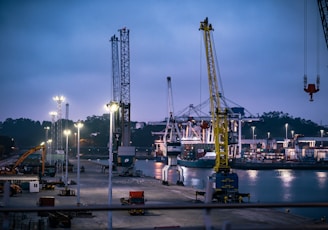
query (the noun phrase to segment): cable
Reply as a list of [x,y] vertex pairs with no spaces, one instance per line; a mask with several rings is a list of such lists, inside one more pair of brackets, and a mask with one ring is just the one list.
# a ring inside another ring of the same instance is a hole
[[317,89],[319,89],[320,83],[320,56],[319,41],[319,29],[320,19],[320,15],[318,12],[318,15],[317,19],[318,17],[317,30],[317,42],[316,46],[317,50],[317,77],[316,81],[317,85]]
[[304,89],[308,88],[307,87],[307,0],[304,0]]

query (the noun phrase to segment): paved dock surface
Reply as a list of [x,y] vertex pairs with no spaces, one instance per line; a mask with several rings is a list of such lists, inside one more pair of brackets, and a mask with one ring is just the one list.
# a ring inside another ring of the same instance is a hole
[[[328,229],[328,225],[326,223],[301,217],[288,213],[266,208],[248,208],[246,209],[217,209],[211,210],[208,216],[204,215],[206,210],[192,209],[162,210],[155,209],[147,210],[144,216],[132,216],[126,211],[112,211],[112,223],[113,229]],[[120,198],[128,198],[129,191],[136,190],[143,190],[145,193],[146,205],[188,205],[203,202],[204,197],[198,197],[199,201],[196,201],[196,190],[192,188],[174,185],[165,186],[157,179],[146,177],[121,177],[115,173],[112,179],[112,205],[121,205]],[[81,166],[84,165],[85,171],[80,173],[80,207],[90,207],[100,205],[106,205],[108,202],[108,172],[102,172],[101,166],[86,160],[81,160]],[[57,195],[65,188],[56,187],[55,190],[43,190],[38,193],[30,193],[26,191],[21,194],[10,198],[8,207],[16,208],[23,207],[37,207],[37,202],[40,196],[55,196],[55,207],[66,206],[70,206],[77,207],[77,196],[61,196]],[[74,217],[71,221],[71,229],[76,229],[80,230],[85,229],[108,229],[108,212],[104,211],[92,211],[92,215],[88,216]],[[76,173],[69,173],[69,179],[77,182]],[[36,214],[30,213],[25,213],[30,219],[37,218]],[[78,185],[69,185],[69,189],[76,191]],[[54,181],[57,178],[47,178]],[[3,203],[3,196],[0,199]],[[44,229],[52,229],[48,227]],[[73,164],[77,163],[72,161]]]

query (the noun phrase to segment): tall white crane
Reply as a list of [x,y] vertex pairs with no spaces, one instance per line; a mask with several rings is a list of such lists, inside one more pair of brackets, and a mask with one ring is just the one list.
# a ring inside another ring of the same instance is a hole
[[162,180],[163,184],[168,184],[168,173],[169,169],[173,166],[177,167],[179,174],[179,180],[176,184],[183,185],[183,174],[182,169],[177,163],[177,156],[182,153],[181,136],[177,123],[175,119],[173,104],[173,97],[172,90],[171,77],[169,76],[167,77],[168,97],[168,114],[165,131],[163,138],[164,144],[164,156],[167,156],[168,164],[163,167],[162,172]]
[[174,110],[173,101],[172,87],[171,78],[170,76],[167,77],[168,97],[168,112],[169,112],[166,124],[166,127],[164,137],[164,144],[167,146],[168,143],[180,143],[181,145],[181,135],[176,121],[175,120]]

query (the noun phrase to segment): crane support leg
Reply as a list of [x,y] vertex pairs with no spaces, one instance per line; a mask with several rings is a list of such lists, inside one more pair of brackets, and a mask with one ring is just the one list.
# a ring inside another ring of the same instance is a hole
[[[168,173],[171,168],[172,170],[172,167],[176,167],[176,171],[177,171],[179,175],[178,176],[178,181],[175,183],[178,185],[182,185],[183,187],[184,183],[183,174],[183,170],[181,166],[176,164],[167,164],[169,165],[165,165],[162,170],[162,184],[165,185],[169,185],[168,178]],[[173,161],[170,160],[170,156],[168,162],[177,162],[173,160]]]

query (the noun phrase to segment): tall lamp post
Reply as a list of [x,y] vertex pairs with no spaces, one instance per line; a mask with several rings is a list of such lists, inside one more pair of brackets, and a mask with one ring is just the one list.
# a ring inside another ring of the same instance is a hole
[[78,132],[77,133],[77,156],[78,160],[77,165],[77,204],[79,207],[80,203],[80,130],[83,126],[83,122],[82,124],[79,120],[74,126],[76,127]]
[[66,155],[65,160],[65,186],[67,190],[68,184],[68,137],[71,133],[71,131],[67,129],[64,130],[64,134],[66,137],[66,153],[65,157]]
[[285,136],[285,147],[288,147],[288,138],[287,140],[288,136],[288,123],[286,123],[285,126],[286,131]]
[[293,130],[291,130],[292,140],[292,147],[294,147],[294,135],[295,131]]
[[[110,114],[109,136],[109,142],[108,146],[109,150],[109,168],[108,187],[108,205],[110,206],[112,203],[112,174],[113,158],[113,154],[112,150],[113,144],[113,114],[118,110],[119,106],[117,102],[113,101],[111,101],[107,106],[108,109]],[[110,210],[108,213],[108,229],[112,229],[112,213]]]
[[321,147],[323,147],[323,136],[324,130],[321,129],[320,131],[321,135]]
[[255,132],[255,126],[251,126],[252,130],[252,138],[254,141],[255,138],[255,134],[254,136]]

